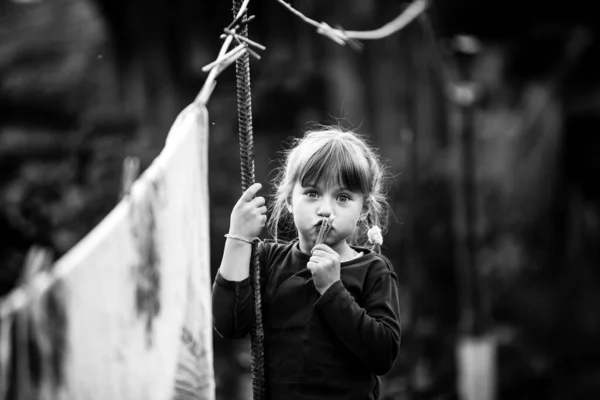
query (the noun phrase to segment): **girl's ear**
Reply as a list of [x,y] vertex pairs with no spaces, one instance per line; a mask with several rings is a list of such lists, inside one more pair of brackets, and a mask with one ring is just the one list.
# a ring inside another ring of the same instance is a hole
[[373,222],[371,216],[370,210],[367,208],[361,213],[360,220],[360,221],[364,222],[366,225],[370,227],[371,226]]
[[369,218],[370,210],[370,205],[368,201],[369,200],[366,200],[363,205],[361,212],[360,219],[363,220],[367,220],[368,216]]
[[368,196],[364,196],[363,206],[361,212],[361,216],[365,216],[369,214],[370,208],[370,199]]
[[359,218],[357,226],[358,225],[360,225],[362,223],[368,223],[368,215],[366,213],[362,213]]

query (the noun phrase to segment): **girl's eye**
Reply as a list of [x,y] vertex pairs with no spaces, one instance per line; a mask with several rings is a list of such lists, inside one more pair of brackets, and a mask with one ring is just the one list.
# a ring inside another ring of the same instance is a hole
[[338,201],[342,203],[345,203],[349,201],[350,199],[351,198],[347,195],[343,194],[338,196]]
[[309,198],[317,198],[318,195],[316,191],[307,191],[306,194]]

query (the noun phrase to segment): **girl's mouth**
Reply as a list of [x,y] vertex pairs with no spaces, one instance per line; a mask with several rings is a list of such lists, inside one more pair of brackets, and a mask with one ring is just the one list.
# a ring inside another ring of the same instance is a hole
[[336,216],[332,215],[329,217],[325,217],[318,223],[316,225],[319,229],[319,230],[316,241],[315,240],[315,245],[324,243],[325,239],[332,228],[332,223],[335,217]]

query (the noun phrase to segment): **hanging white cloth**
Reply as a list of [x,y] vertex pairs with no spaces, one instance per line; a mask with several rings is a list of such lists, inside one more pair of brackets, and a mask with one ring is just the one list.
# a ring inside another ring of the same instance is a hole
[[[208,113],[203,105],[193,104],[182,111],[171,128],[164,150],[133,185],[129,194],[84,238],[55,264],[51,271],[34,278],[27,288],[18,288],[0,304],[0,326],[5,328],[0,336],[0,350],[7,349],[7,329],[15,314],[41,308],[45,318],[30,319],[29,331],[37,332],[35,340],[54,346],[52,351],[40,352],[40,357],[51,357],[57,372],[40,379],[52,381],[44,386],[62,399],[157,399],[215,399],[212,342],[212,315],[210,305],[209,203],[208,194]],[[19,356],[2,351],[0,369],[8,371],[10,358]],[[39,333],[48,337],[38,339]]]

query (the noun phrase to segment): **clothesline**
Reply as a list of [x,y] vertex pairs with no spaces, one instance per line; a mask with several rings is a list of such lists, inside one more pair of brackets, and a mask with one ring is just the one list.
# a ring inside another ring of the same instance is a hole
[[427,8],[428,0],[417,0],[407,7],[403,13],[390,22],[378,29],[369,31],[347,31],[340,28],[333,28],[325,22],[319,22],[307,17],[282,0],[277,1],[308,24],[317,27],[317,32],[329,38],[339,44],[343,46],[352,40],[375,40],[384,38],[402,29],[412,21]]
[[[210,72],[196,99],[199,103],[206,104],[215,86],[218,75],[246,52],[255,58],[260,59],[259,55],[252,49],[265,50],[265,46],[237,34],[239,29],[252,20],[255,16],[250,16],[245,19],[241,19],[248,8],[249,0],[245,0],[233,21],[225,29],[220,38],[225,39],[216,60],[208,64],[201,69],[205,72]],[[347,31],[341,28],[333,28],[325,22],[319,22],[307,17],[282,0],[276,0],[290,11],[307,23],[317,27],[317,32],[329,38],[342,46],[349,45],[359,49],[361,46],[358,40],[374,40],[381,39],[401,30],[426,10],[429,0],[416,0],[410,5],[396,18],[378,29],[369,31]],[[234,39],[238,45],[231,50],[228,49]]]

